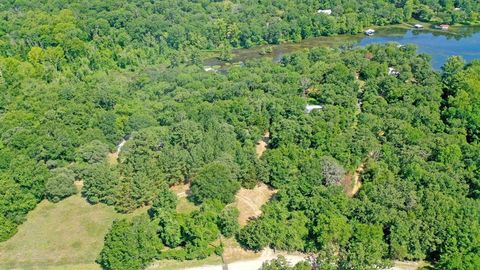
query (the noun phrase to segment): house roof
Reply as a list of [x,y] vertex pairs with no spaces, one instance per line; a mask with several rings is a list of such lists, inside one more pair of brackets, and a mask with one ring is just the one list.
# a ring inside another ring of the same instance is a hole
[[306,112],[309,113],[314,110],[318,110],[323,108],[323,106],[319,105],[315,105],[307,104],[305,107]]
[[331,9],[320,9],[316,11],[318,12],[317,13],[321,14],[325,14],[329,15],[333,12],[332,11]]

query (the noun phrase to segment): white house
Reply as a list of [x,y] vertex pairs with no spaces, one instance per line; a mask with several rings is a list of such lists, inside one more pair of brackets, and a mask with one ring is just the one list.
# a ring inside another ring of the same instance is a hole
[[323,108],[321,105],[313,105],[307,104],[305,107],[305,111],[308,113],[312,112],[314,110],[319,110]]
[[326,10],[319,9],[317,12],[317,14],[323,14],[330,15],[332,14],[332,10],[330,9],[324,9]]

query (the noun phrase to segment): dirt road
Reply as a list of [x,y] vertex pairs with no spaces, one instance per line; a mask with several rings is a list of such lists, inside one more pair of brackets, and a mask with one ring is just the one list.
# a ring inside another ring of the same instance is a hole
[[[280,255],[284,256],[286,259],[292,266],[301,261],[305,260],[305,256],[279,253],[272,252],[274,251],[270,249],[265,249],[260,257],[256,259],[247,260],[243,260],[227,264],[228,270],[257,270],[261,267],[264,262],[275,259]],[[224,270],[223,265],[208,265],[204,266],[191,268],[187,268],[184,270]]]

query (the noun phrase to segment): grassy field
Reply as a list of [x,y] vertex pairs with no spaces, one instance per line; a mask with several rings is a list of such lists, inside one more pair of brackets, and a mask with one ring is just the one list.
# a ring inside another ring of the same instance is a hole
[[[94,263],[103,245],[103,239],[114,219],[129,216],[116,213],[113,208],[102,204],[90,205],[77,194],[56,204],[43,200],[33,211],[28,214],[26,222],[20,226],[17,234],[7,241],[0,244],[0,269],[27,269],[60,270],[64,269],[75,270],[92,270],[101,269]],[[146,211],[142,209],[132,215]]]

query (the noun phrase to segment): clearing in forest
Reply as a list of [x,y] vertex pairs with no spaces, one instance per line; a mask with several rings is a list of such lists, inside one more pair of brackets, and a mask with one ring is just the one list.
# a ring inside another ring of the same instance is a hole
[[117,144],[116,151],[112,153],[108,153],[107,158],[107,162],[108,160],[109,164],[114,165],[118,163],[118,158],[124,145],[126,144],[127,140],[123,139],[122,140],[118,145]]
[[257,217],[262,214],[261,208],[271,197],[277,191],[262,183],[251,189],[241,188],[236,195],[234,204],[240,212],[239,221],[240,225],[243,226],[247,224],[248,220],[252,218]]
[[177,195],[178,198],[184,198],[188,196],[190,191],[190,184],[188,183],[180,183],[182,184],[177,184],[171,187],[170,190]]
[[178,199],[178,203],[176,209],[178,213],[190,213],[196,210],[200,208],[194,204],[190,201],[189,202],[188,197],[190,194],[190,184],[188,183],[180,183],[182,184],[177,184],[171,187],[170,190],[177,195]]
[[352,197],[356,195],[361,187],[362,183],[361,182],[361,177],[365,169],[368,159],[375,158],[375,151],[371,151],[361,164],[357,167],[353,174],[349,174],[345,176],[342,182],[342,185],[347,196]]
[[76,195],[55,204],[44,200],[32,211],[27,216],[27,220],[19,228],[17,234],[5,242],[0,244],[0,269],[27,268],[37,267],[43,269],[49,266],[63,266],[75,264],[93,264],[103,245],[103,239],[112,222],[117,216],[113,208],[102,204],[91,205],[78,195]]
[[[104,237],[115,218],[128,217],[136,214],[124,215],[116,213],[114,208],[103,204],[91,205],[78,195],[70,197],[55,204],[45,200],[38,204],[36,208],[27,215],[27,220],[19,226],[17,234],[5,242],[0,243],[0,269],[49,269],[95,270],[101,268],[94,262],[103,247]],[[145,208],[140,210],[144,212]]]
[[365,168],[365,162],[362,162],[357,168],[353,174],[349,174],[345,176],[342,182],[342,185],[347,196],[352,197],[356,194],[357,194],[361,186],[361,176]]
[[234,238],[230,238],[228,239],[223,239],[222,242],[224,246],[224,250],[222,255],[223,257],[224,263],[228,264],[236,261],[243,260],[255,259],[260,257],[261,253],[260,252],[256,252],[249,250],[247,250],[240,246],[240,245]]
[[256,151],[257,157],[261,157],[267,149],[269,139],[270,135],[269,131],[266,131],[263,136],[262,139],[257,142],[256,147]]

